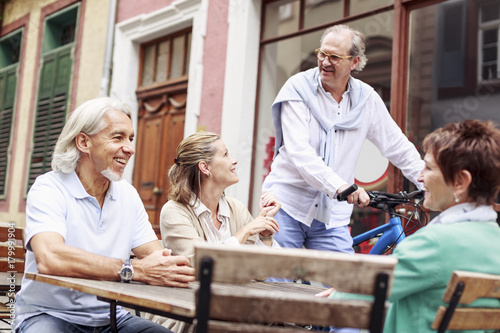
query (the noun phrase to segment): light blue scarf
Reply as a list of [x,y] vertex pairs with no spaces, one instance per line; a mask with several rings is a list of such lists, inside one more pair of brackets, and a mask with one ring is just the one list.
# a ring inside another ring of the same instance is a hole
[[[334,141],[335,130],[350,130],[360,128],[362,121],[362,110],[367,100],[373,91],[373,88],[359,80],[352,77],[349,78],[349,83],[350,89],[349,93],[351,106],[350,110],[346,116],[342,118],[340,122],[336,123],[326,115],[320,112],[320,108],[318,100],[319,78],[319,71],[317,67],[291,76],[281,89],[272,105],[272,115],[276,136],[274,157],[278,154],[279,150],[283,143],[283,137],[281,119],[281,106],[283,102],[292,101],[302,101],[309,107],[313,115],[319,122],[322,128],[320,150],[320,154],[326,165],[333,169],[335,164]],[[316,216],[316,220],[329,224],[330,220],[330,201],[325,193],[321,193],[320,202]]]
[[482,222],[491,221],[496,222],[497,217],[497,213],[492,206],[482,205],[477,205],[474,203],[468,202],[466,203],[458,204],[448,208],[442,212],[427,225],[440,224],[452,224],[462,222],[466,222],[475,221]]

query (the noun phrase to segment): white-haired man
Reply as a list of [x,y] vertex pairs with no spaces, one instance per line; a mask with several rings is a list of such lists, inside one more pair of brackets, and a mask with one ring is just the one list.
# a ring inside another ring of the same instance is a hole
[[[194,280],[194,272],[186,257],[170,256],[170,251],[162,248],[152,228],[140,197],[132,185],[121,179],[126,165],[135,151],[132,143],[134,132],[128,107],[121,102],[108,98],[98,98],[84,103],[73,112],[61,133],[55,147],[52,163],[52,171],[38,177],[28,193],[26,212],[26,271],[56,275],[128,282],[132,280],[158,285],[187,287],[189,282]],[[81,332],[109,332],[109,306],[91,295],[26,279],[23,279],[21,289],[16,298],[16,332]],[[171,332],[165,328],[140,317],[133,316],[121,307],[117,313],[118,332]],[[139,258],[129,261],[131,251]]]

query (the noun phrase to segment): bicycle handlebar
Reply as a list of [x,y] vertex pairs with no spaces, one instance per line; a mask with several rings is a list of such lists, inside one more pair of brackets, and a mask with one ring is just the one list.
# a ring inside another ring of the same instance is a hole
[[[378,205],[393,204],[403,204],[415,200],[423,199],[425,191],[421,190],[417,190],[410,193],[403,191],[396,194],[392,193],[376,191],[368,191],[367,193],[370,198],[370,203],[367,205],[369,206],[377,208]],[[340,193],[339,193],[337,197],[338,201],[345,201],[349,195],[358,189],[358,185],[354,184],[349,187]]]
[[367,192],[370,198],[370,202],[368,206],[375,207],[380,204],[402,204],[410,202],[416,200],[420,200],[424,198],[425,191],[421,190],[417,190],[410,193],[407,193],[404,191],[397,193],[398,194],[383,192],[375,191],[371,191]]
[[343,201],[347,200],[347,197],[358,189],[358,186],[355,184],[353,184],[347,188],[343,191],[337,195],[338,202],[339,201]]

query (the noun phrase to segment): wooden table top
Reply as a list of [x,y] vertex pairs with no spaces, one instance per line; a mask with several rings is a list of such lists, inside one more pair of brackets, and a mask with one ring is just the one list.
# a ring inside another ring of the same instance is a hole
[[[95,295],[99,297],[129,304],[144,308],[186,317],[189,318],[194,318],[196,314],[196,292],[198,288],[198,282],[191,283],[189,288],[182,288],[158,286],[149,285],[137,282],[125,283],[110,281],[102,281],[79,278],[48,275],[31,273],[27,272],[26,277],[33,280],[87,293]],[[276,297],[286,294],[300,294],[307,297],[313,297],[317,293],[325,289],[321,287],[308,285],[297,283],[252,282],[240,285],[230,284],[213,283],[211,287],[215,290],[233,294],[244,293],[276,293]]]

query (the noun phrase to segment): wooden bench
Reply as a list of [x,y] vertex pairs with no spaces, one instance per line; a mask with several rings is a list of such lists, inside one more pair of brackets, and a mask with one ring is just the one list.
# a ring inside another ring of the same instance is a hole
[[24,270],[25,247],[24,246],[24,229],[16,226],[11,222],[0,222],[0,297],[2,297],[0,304],[0,321],[9,324],[12,319],[11,311],[14,303],[15,295],[20,288]]
[[[275,249],[250,246],[233,247],[209,244],[200,244],[195,247],[195,265],[200,286],[197,297],[197,332],[280,332],[297,331],[296,329],[267,325],[277,323],[293,323],[296,327],[309,325],[322,326],[349,327],[367,329],[372,333],[381,332],[387,305],[386,300],[392,281],[393,272],[397,259],[386,256],[378,256],[359,254],[349,254],[301,249]],[[248,290],[235,288],[235,292],[227,292],[227,288],[217,288],[217,283],[232,284],[247,283],[251,280],[264,280],[269,277],[285,278],[297,280],[321,282],[342,292],[375,296],[366,300],[354,299],[350,300],[323,298],[292,292]]]
[[500,275],[495,275],[478,273],[461,271],[455,271],[453,273],[442,300],[449,306],[440,306],[437,311],[432,327],[440,333],[444,333],[447,329],[454,330],[489,330],[500,329],[500,308],[472,307],[456,307],[459,305],[469,305],[476,300],[480,298],[493,298],[500,299]]

